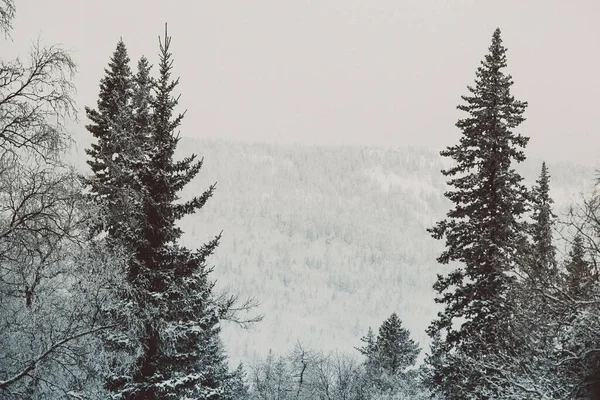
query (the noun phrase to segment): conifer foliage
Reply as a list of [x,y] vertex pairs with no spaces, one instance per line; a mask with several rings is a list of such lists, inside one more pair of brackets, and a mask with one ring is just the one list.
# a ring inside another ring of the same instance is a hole
[[394,313],[383,322],[376,337],[370,327],[366,336],[360,339],[366,345],[356,349],[367,358],[364,363],[364,375],[367,385],[372,386],[374,391],[389,391],[405,385],[414,386],[413,377],[408,375],[406,370],[415,364],[421,348],[411,339],[409,330],[403,327],[398,315]]
[[565,292],[571,297],[578,300],[587,299],[593,286],[596,281],[592,264],[587,259],[584,239],[581,234],[577,233],[574,238],[571,249],[567,260],[565,266],[566,271],[565,276]]
[[556,259],[556,250],[553,243],[553,228],[556,217],[552,210],[553,201],[549,193],[549,184],[550,176],[545,161],[542,165],[540,176],[532,190],[533,204],[533,213],[532,217],[534,221],[532,225],[533,252],[533,259],[531,262],[531,269],[529,272],[529,280],[534,281],[539,281],[544,283],[555,282],[558,275],[558,271]]
[[391,375],[395,375],[403,372],[408,367],[414,365],[420,350],[418,346],[410,337],[410,332],[402,326],[402,323],[395,312],[388,319],[384,321],[380,327],[376,345],[380,366]]
[[[465,391],[475,393],[485,371],[468,371],[459,365],[461,357],[480,357],[509,338],[507,323],[510,319],[510,309],[506,299],[514,279],[512,274],[526,245],[527,229],[523,216],[527,209],[528,194],[521,177],[512,167],[512,163],[525,161],[523,150],[529,139],[512,131],[524,121],[523,113],[528,103],[517,101],[511,94],[512,78],[503,72],[506,65],[506,49],[502,44],[500,29],[495,30],[489,51],[476,73],[475,86],[468,86],[470,94],[462,97],[465,103],[457,107],[468,115],[455,124],[463,132],[459,143],[441,152],[442,156],[451,158],[456,165],[442,172],[452,189],[445,196],[454,204],[446,218],[429,231],[435,239],[445,239],[446,249],[437,260],[441,263],[458,262],[458,267],[446,276],[439,276],[434,288],[440,296],[435,301],[445,304],[445,309],[431,325],[429,333],[433,338],[438,330],[442,332],[443,344],[437,349],[455,357],[445,357],[443,365],[433,365],[434,374],[432,381],[439,383],[435,390],[445,394],[448,399],[463,398]],[[442,359],[434,356],[431,360]]]
[[113,238],[127,232],[128,211],[132,211],[131,202],[126,195],[126,191],[131,185],[127,180],[127,174],[130,170],[123,165],[123,156],[128,154],[128,149],[134,145],[131,135],[131,98],[133,93],[132,82],[132,74],[129,65],[130,60],[124,42],[120,40],[105,72],[106,76],[101,80],[99,97],[96,110],[86,107],[86,114],[91,123],[85,127],[97,140],[86,152],[90,158],[87,162],[93,173],[93,178],[84,179],[94,201],[105,209],[110,211],[98,216],[97,221],[92,231],[93,234],[105,229]]
[[[160,42],[158,77],[155,81],[150,76],[150,65],[144,57],[139,61],[137,74],[133,77],[127,65],[129,61],[123,41],[119,42],[101,86],[98,110],[86,110],[93,123],[87,128],[99,141],[88,151],[93,174],[87,181],[91,197],[101,209],[97,231],[105,230],[108,234],[107,240],[116,243],[129,254],[125,274],[128,288],[121,297],[124,310],[139,317],[135,327],[123,327],[123,334],[137,350],[134,364],[109,378],[107,387],[123,399],[210,399],[224,397],[225,381],[231,377],[227,370],[226,358],[219,340],[219,318],[222,312],[214,300],[206,259],[218,245],[220,235],[197,250],[191,250],[176,244],[183,232],[175,225],[179,219],[200,209],[213,194],[214,184],[199,196],[185,202],[180,202],[178,194],[199,172],[203,163],[193,155],[176,162],[173,156],[178,143],[178,130],[184,115],[174,112],[179,100],[173,93],[179,82],[171,78],[173,59],[169,50],[171,41],[165,29],[165,37]],[[123,321],[126,317],[113,310],[112,315]]]

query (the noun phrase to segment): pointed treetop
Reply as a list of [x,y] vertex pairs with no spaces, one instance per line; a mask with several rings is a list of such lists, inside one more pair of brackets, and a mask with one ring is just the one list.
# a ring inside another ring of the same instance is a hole
[[112,62],[118,61],[124,64],[130,61],[128,54],[126,45],[121,37],[117,43],[116,49],[115,50],[111,59]]
[[162,54],[167,53],[171,42],[171,37],[168,36],[168,27],[166,22],[165,21],[165,25],[164,44],[159,35],[159,42],[160,50]]
[[532,217],[533,221],[532,228],[532,238],[534,242],[532,272],[532,284],[541,279],[545,282],[549,279],[557,278],[558,274],[556,259],[556,250],[553,244],[553,225],[555,224],[556,216],[552,210],[552,206],[553,200],[550,196],[550,189],[549,185],[550,175],[546,166],[545,162],[543,162],[539,179],[536,182],[532,189]]
[[568,252],[571,258],[576,261],[583,261],[585,258],[585,246],[584,242],[583,237],[580,233],[577,233],[574,238],[571,250]]
[[540,176],[536,182],[537,186],[535,189],[540,196],[539,200],[544,203],[553,203],[553,201],[549,195],[549,185],[550,175],[547,167],[545,161],[542,164]]
[[506,53],[507,49],[502,45],[501,31],[497,27],[493,34],[491,44],[489,48],[489,53],[485,57],[485,61],[482,61],[482,65],[496,69],[503,68],[507,66],[506,61]]
[[367,334],[360,339],[365,345],[364,347],[356,348],[359,352],[369,358],[373,357],[376,351],[376,339],[373,330],[369,326]]
[[[130,58],[129,59],[127,48],[124,42],[120,39],[113,54],[110,58],[108,68],[104,68],[107,75],[101,82],[101,91],[105,90],[107,95],[112,95],[113,88],[109,86],[113,85],[119,85],[119,90],[128,87],[131,71],[129,66]],[[103,84],[109,87],[103,88]]]
[[493,48],[501,48],[502,46],[502,41],[500,28],[496,28],[493,34],[492,39],[492,44],[490,49]]
[[501,42],[501,31],[499,27],[497,27],[494,32],[493,35],[493,40],[496,41]]

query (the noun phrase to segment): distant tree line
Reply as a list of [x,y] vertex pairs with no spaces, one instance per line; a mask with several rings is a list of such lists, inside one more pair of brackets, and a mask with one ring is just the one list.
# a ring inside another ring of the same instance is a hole
[[420,350],[418,346],[410,337],[409,332],[394,312],[380,327],[377,336],[371,330],[361,339],[364,345],[356,349],[365,357],[361,363],[355,356],[336,352],[326,354],[316,349],[309,349],[299,343],[285,356],[277,356],[270,352],[265,360],[259,361],[249,367],[247,378],[250,389],[248,393],[249,399],[264,400],[316,399],[339,400],[398,399],[429,399],[429,391],[420,383],[419,372],[414,366]]

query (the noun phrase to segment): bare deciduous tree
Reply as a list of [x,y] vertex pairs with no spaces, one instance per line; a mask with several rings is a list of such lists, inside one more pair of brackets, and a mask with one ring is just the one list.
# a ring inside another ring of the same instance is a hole
[[[95,332],[108,328],[97,319],[99,305],[106,301],[106,293],[100,284],[107,266],[94,266],[91,258],[83,255],[88,251],[84,241],[85,219],[78,176],[61,162],[61,157],[71,141],[64,122],[75,115],[72,78],[76,66],[69,55],[59,47],[43,47],[37,41],[31,48],[28,62],[0,60],[0,397],[4,399],[41,398],[72,398],[85,392],[85,380],[90,377],[86,365],[93,348],[88,341]],[[0,29],[9,32],[15,9],[13,0],[0,0]]]
[[37,42],[31,47],[29,64],[24,64],[19,58],[8,62],[0,59],[0,148],[5,152],[13,152],[18,149],[28,149],[46,157],[57,154],[67,146],[69,137],[64,126],[65,118],[76,115],[72,95],[75,89],[71,81],[76,68],[74,61],[64,50],[58,47],[43,47]]
[[12,21],[14,17],[15,13],[15,9],[14,0],[0,0],[0,30],[4,31],[5,36],[6,34],[7,36],[12,28]]

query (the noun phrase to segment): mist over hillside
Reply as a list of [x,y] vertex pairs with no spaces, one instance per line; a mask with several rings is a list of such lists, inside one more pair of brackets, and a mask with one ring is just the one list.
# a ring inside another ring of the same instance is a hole
[[[436,150],[410,147],[389,149],[350,147],[300,146],[233,142],[183,138],[179,147],[182,154],[194,153],[205,157],[205,165],[199,175],[183,194],[183,198],[199,193],[217,181],[217,193],[198,214],[182,220],[185,246],[197,247],[223,230],[222,243],[208,262],[215,267],[213,275],[219,289],[230,288],[262,302],[258,312],[265,315],[265,319],[247,332],[232,324],[224,325],[222,335],[234,366],[239,360],[249,361],[256,356],[264,356],[269,349],[284,353],[297,341],[327,350],[353,351],[369,326],[375,328],[395,310],[425,351],[429,347],[425,329],[438,310],[431,287],[437,274],[446,268],[435,263],[444,243],[433,240],[425,230],[448,212],[449,204],[444,197],[445,181],[439,171],[449,164]],[[594,175],[594,167],[568,163],[550,164],[549,168],[556,213],[560,215],[583,188],[589,186]],[[541,160],[531,159],[517,167],[529,185],[538,178]]]

